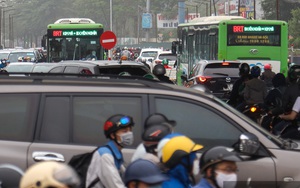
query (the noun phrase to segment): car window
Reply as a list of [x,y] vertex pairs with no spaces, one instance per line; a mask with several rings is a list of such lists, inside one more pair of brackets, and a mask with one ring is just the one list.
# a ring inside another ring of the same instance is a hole
[[239,76],[239,63],[228,63],[222,64],[224,63],[214,63],[210,64],[207,64],[204,69],[203,74],[204,75],[218,75],[235,76]]
[[10,63],[11,62],[17,62],[19,57],[26,57],[35,58],[35,54],[32,52],[11,52],[9,56]]
[[190,101],[183,101],[178,99],[155,98],[155,108],[156,112],[165,114],[169,119],[176,120],[177,124],[175,127],[175,131],[183,134],[188,136],[196,142],[203,145],[208,148],[214,146],[221,145],[231,147],[235,144],[239,137],[241,133],[241,131],[225,118],[215,111],[211,110],[208,106],[206,106]]
[[150,71],[146,71],[147,69],[145,68],[144,70],[142,66],[138,67],[139,66],[122,66],[120,67],[99,67],[99,70],[100,74],[107,74],[114,75],[118,75],[123,72],[126,72],[133,76],[143,76],[149,73],[150,73]]
[[156,51],[145,51],[143,52],[142,52],[141,56],[144,57],[152,57],[156,58],[158,54],[158,52]]
[[48,72],[52,73],[62,73],[63,72],[65,67],[63,66],[58,66],[60,67],[55,67]]
[[24,94],[20,95],[21,94],[0,94],[0,115],[1,121],[0,125],[1,129],[0,134],[0,140],[27,141],[31,141],[33,138],[35,123],[36,116],[37,112],[37,103],[38,99],[37,95],[32,94],[28,95]]
[[120,113],[129,115],[133,117],[135,124],[134,128],[135,138],[134,147],[138,145],[141,141],[140,137],[142,121],[142,97],[126,97],[120,96],[116,97],[100,96],[63,96],[59,97],[55,96],[46,96],[46,107],[44,111],[41,135],[41,140],[56,143],[73,143],[89,145],[97,145],[104,144],[107,140],[104,135],[102,127],[106,119],[112,115]]
[[77,66],[67,66],[64,71],[64,73],[78,73],[79,67]]
[[5,52],[7,53],[2,53],[4,52],[0,53],[0,59],[7,59],[9,55],[9,53]]
[[158,58],[161,60],[166,59],[168,59],[170,61],[174,61],[178,58],[177,57],[176,55],[166,54],[160,54]]

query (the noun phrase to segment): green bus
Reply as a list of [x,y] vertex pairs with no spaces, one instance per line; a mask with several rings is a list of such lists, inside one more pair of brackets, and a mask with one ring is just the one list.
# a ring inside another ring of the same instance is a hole
[[58,62],[62,60],[83,60],[88,58],[90,54],[94,53],[93,58],[99,60],[104,59],[104,50],[100,43],[100,37],[103,32],[103,24],[95,23],[93,20],[85,18],[65,18],[57,20],[54,24],[49,24],[47,28],[47,33],[44,37],[42,42],[47,50],[47,58],[48,62]]
[[268,63],[272,65],[272,70],[277,73],[280,72],[286,75],[288,67],[288,26],[286,22],[275,20],[249,20],[239,16],[213,16],[209,17],[203,17],[195,19],[188,23],[178,24],[178,48],[177,52],[178,56],[176,77],[178,86],[183,84],[182,76],[187,76],[193,67],[194,63],[202,59],[211,60],[236,60],[249,63],[250,67],[257,65],[261,67],[263,72],[264,64]]

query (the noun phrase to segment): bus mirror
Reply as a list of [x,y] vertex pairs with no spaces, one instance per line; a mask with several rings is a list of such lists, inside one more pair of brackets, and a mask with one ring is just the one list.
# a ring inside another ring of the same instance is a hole
[[216,34],[216,32],[211,32],[207,35],[211,36],[215,36]]
[[188,36],[194,36],[194,30],[189,30],[188,32]]
[[178,47],[178,54],[181,54],[182,52],[182,44],[179,44]]
[[172,54],[176,54],[177,49],[178,41],[173,41],[172,43],[172,47],[171,48]]

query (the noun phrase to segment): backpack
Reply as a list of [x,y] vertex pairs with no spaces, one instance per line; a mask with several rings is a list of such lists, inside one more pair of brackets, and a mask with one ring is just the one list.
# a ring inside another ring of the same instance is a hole
[[[107,145],[103,146],[98,147],[91,152],[89,152],[81,154],[76,155],[72,157],[68,164],[75,170],[79,177],[81,181],[80,187],[83,188],[87,187],[86,186],[85,184],[86,182],[86,178],[88,169],[92,159],[93,155],[98,149],[102,147],[106,147],[112,151],[112,149]],[[88,187],[92,187],[101,180],[98,178],[94,180]]]

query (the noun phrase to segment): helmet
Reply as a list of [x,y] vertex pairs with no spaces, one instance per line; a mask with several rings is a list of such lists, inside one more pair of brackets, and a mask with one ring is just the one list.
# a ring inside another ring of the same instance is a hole
[[172,125],[173,126],[177,125],[176,124],[176,121],[172,120],[168,120],[166,116],[160,113],[155,113],[150,115],[149,115],[145,121],[144,125],[144,129],[148,128],[149,127],[151,126],[149,125],[156,124],[160,124],[165,122]]
[[21,62],[23,61],[23,57],[19,56],[21,57],[18,57],[18,61]]
[[223,161],[229,161],[238,162],[243,160],[233,151],[229,151],[226,147],[222,146],[217,146],[208,150],[203,153],[200,159],[200,169],[202,173],[209,167],[212,165],[216,164]]
[[124,50],[128,50],[128,49],[125,45]]
[[161,140],[162,138],[171,133],[172,133],[173,129],[172,131],[173,127],[172,124],[166,123],[168,122],[162,122],[164,123],[154,124],[153,124],[147,127],[144,131],[142,135],[142,140],[144,141],[157,142]]
[[153,70],[153,74],[157,76],[163,75],[167,72],[166,71],[165,67],[161,64],[158,64],[154,66]]
[[239,65],[239,74],[241,75],[245,75],[249,74],[250,70],[250,67],[247,63],[243,63]]
[[185,136],[177,136],[172,138],[163,146],[162,151],[162,156],[161,160],[164,165],[169,168],[172,168],[178,164],[179,164],[183,157],[187,156],[190,154],[203,148],[203,146],[195,143],[189,138]]
[[[127,187],[128,185],[128,183],[132,181],[138,181],[143,182],[149,184],[157,184],[162,182],[166,180],[168,180],[168,176],[162,173],[158,166],[156,165],[152,162],[148,160],[142,159],[138,159],[130,164],[127,168],[125,172],[124,178],[124,182]],[[148,169],[146,170],[140,170],[142,169]]]
[[118,115],[114,115],[108,118],[106,122],[104,124],[104,128],[103,126],[105,136],[108,138],[110,137],[110,134],[115,132],[120,129],[125,128],[129,126],[134,126],[133,118],[132,117],[120,114],[116,114]]
[[288,71],[288,75],[289,81],[293,82],[297,80],[300,76],[300,65],[294,65],[290,67]]
[[185,136],[179,133],[172,133],[167,135],[162,139],[160,140],[157,146],[157,155],[160,160],[162,157],[162,150],[166,143],[172,138],[179,136]]
[[169,63],[168,59],[163,59],[162,62],[163,65],[168,65]]
[[21,180],[20,184],[20,188],[29,188],[54,187],[61,188],[68,187],[72,188],[79,187],[80,183],[80,180],[78,176],[74,170],[69,166],[65,164],[57,162],[51,161],[48,161],[44,162],[40,162],[35,164],[28,169],[25,173]]
[[264,70],[271,70],[272,66],[271,68],[271,64],[265,64],[264,66]]
[[272,82],[272,83],[274,87],[285,86],[286,84],[286,80],[285,76],[281,73],[278,73],[273,77]]
[[260,76],[261,70],[259,66],[253,66],[251,69],[251,76],[255,78],[259,77]]

